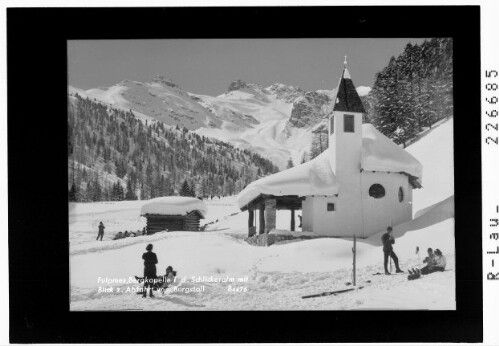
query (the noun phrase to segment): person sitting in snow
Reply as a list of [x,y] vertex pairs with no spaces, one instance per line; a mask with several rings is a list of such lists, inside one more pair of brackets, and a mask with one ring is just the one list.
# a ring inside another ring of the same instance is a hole
[[409,280],[418,278],[422,275],[427,275],[438,271],[445,272],[446,263],[446,259],[443,255],[440,249],[436,249],[432,260],[427,261],[427,265],[421,269],[417,269],[409,270],[410,275],[409,276]]
[[177,272],[173,270],[172,266],[168,266],[166,269],[166,271],[165,275],[162,276],[160,284],[159,289],[163,291],[171,285],[175,280],[176,274]]
[[126,229],[125,232],[123,236],[125,238],[130,236],[130,235]]
[[145,226],[144,228],[143,226],[142,235],[147,235],[147,231]]
[[434,253],[432,248],[428,248],[427,253],[428,251],[428,255],[423,261],[423,263],[426,263],[426,266],[433,266],[435,262],[434,259]]
[[435,271],[445,271],[446,263],[446,259],[440,249],[436,249],[435,252]]
[[117,233],[113,239],[114,240],[120,239],[124,236],[123,235],[121,231]]
[[390,225],[387,229],[387,233],[383,234],[382,238],[381,238],[383,245],[384,259],[384,263],[385,275],[391,275],[391,274],[388,270],[388,259],[390,256],[393,260],[395,264],[396,268],[396,273],[403,273],[399,266],[398,259],[398,258],[395,253],[394,253],[392,244],[396,243],[392,234],[392,230],[393,230],[391,226]]
[[135,237],[141,236],[142,234],[143,233],[139,230],[138,229],[135,233]]

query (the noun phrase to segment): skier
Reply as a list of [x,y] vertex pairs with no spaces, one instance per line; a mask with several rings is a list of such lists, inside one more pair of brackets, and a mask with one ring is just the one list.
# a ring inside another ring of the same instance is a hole
[[149,287],[150,289],[150,297],[153,297],[153,292],[152,287],[156,278],[156,265],[158,262],[156,254],[152,252],[153,246],[152,244],[148,244],[146,248],[147,252],[142,255],[142,259],[144,260],[144,277],[143,298],[145,298],[147,294],[146,288]]
[[403,273],[399,266],[398,259],[396,255],[393,251],[393,247],[392,244],[396,243],[392,234],[392,229],[391,225],[387,229],[387,233],[383,234],[382,238],[381,238],[383,245],[384,259],[384,263],[385,275],[391,275],[391,274],[388,270],[387,263],[388,265],[388,259],[390,256],[393,260],[395,264],[396,268],[396,273]]
[[97,238],[95,239],[98,240],[99,240],[99,236],[100,238],[101,242],[104,234],[104,232],[105,226],[104,226],[102,221],[100,221],[98,228],[99,229]]
[[302,226],[302,215],[298,215],[299,219],[300,222],[298,227],[301,228]]

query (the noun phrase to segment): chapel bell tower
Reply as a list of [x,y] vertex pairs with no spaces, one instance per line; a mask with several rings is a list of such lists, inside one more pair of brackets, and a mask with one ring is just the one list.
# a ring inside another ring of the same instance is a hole
[[334,102],[333,110],[329,117],[329,151],[332,156],[330,160],[334,174],[338,177],[360,172],[361,151],[362,143],[362,118],[365,111],[364,107],[352,81],[346,66],[346,57],[345,55],[344,68],[342,75],[338,84],[336,98]]

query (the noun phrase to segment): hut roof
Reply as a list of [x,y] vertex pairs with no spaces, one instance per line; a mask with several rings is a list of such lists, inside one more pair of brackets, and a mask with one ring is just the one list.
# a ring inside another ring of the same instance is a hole
[[196,198],[191,197],[172,196],[168,197],[161,197],[150,200],[141,207],[141,215],[186,215],[192,211],[196,211],[204,218],[207,213],[207,208],[204,202]]

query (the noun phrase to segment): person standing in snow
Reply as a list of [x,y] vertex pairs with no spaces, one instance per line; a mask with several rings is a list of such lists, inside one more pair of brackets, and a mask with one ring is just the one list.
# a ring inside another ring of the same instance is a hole
[[98,229],[99,229],[97,238],[95,239],[98,240],[99,240],[100,237],[101,242],[104,234],[105,225],[104,227],[102,220],[99,224]]
[[143,297],[145,298],[147,294],[147,286],[150,290],[150,297],[153,297],[153,289],[154,280],[156,280],[156,265],[158,262],[156,254],[152,252],[153,246],[152,244],[148,244],[146,248],[147,252],[142,255],[142,259],[144,260],[144,278]]
[[396,268],[396,273],[403,273],[399,266],[398,259],[398,258],[395,253],[394,253],[392,244],[396,243],[392,234],[392,230],[393,230],[391,226],[390,225],[387,229],[387,233],[383,234],[382,238],[381,238],[383,245],[384,259],[384,263],[385,275],[389,275],[391,274],[388,270],[388,259],[390,256],[393,260],[395,264]]

